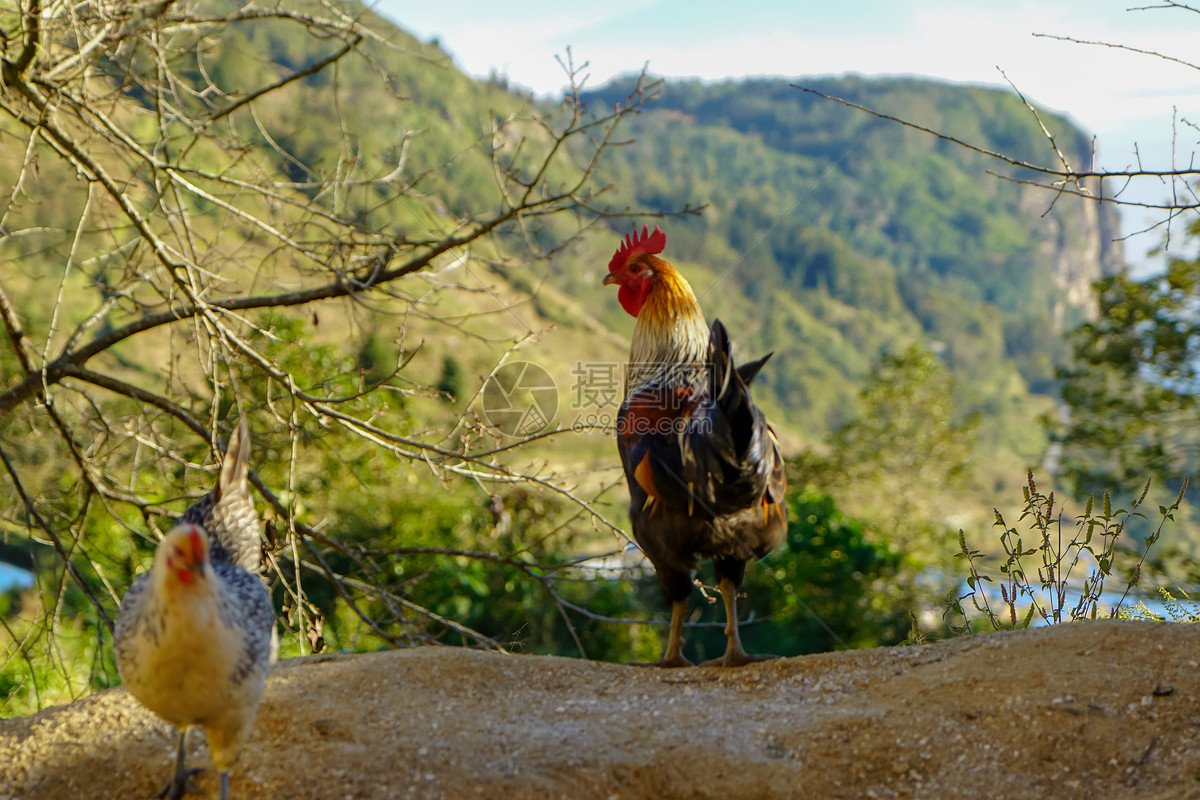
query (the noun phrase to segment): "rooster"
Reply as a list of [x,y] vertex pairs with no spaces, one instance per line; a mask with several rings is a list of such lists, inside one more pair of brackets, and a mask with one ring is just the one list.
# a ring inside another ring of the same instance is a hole
[[670,631],[660,667],[690,666],[682,651],[682,626],[700,559],[712,558],[726,613],[727,648],[724,656],[704,665],[738,666],[764,657],[745,653],[738,632],[736,599],[748,559],[761,559],[784,539],[786,479],[776,437],[750,396],[749,386],[769,357],[734,368],[727,331],[718,319],[708,326],[688,281],[670,264],[656,256],[665,248],[666,236],[657,226],[651,234],[645,226],[641,234],[629,234],[611,259],[603,284],[619,286],[618,301],[635,320],[625,397],[617,419],[618,446],[630,492],[630,516],[634,537],[653,565],[672,613]]
[[187,510],[158,546],[152,570],[136,579],[122,600],[114,634],[115,661],[124,686],[138,701],[179,730],[175,772],[161,794],[174,800],[193,790],[184,757],[187,728],[195,724],[204,729],[214,765],[220,771],[220,798],[228,798],[229,773],[252,727],[270,663],[274,661],[278,646],[271,598],[265,583],[255,574],[261,558],[260,521],[249,494],[247,483],[249,439],[244,418],[233,434],[214,489]]

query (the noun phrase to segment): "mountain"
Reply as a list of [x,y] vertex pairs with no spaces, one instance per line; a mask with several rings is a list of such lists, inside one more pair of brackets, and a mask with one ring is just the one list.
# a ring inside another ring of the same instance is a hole
[[[724,319],[743,358],[776,352],[756,391],[792,452],[823,446],[833,430],[859,416],[858,393],[879,357],[923,340],[936,351],[957,377],[957,413],[983,417],[981,461],[1010,484],[1042,460],[1047,440],[1035,420],[1053,406],[1055,368],[1067,356],[1064,334],[1090,312],[1092,281],[1121,267],[1114,210],[1069,195],[1053,196],[1020,183],[1021,171],[950,143],[801,91],[785,80],[661,81],[640,113],[626,117],[590,176],[611,208],[633,216],[551,216],[505,223],[468,248],[436,260],[430,292],[400,297],[383,316],[350,306],[345,315],[314,314],[306,334],[375,362],[421,350],[404,372],[413,385],[436,386],[448,369],[464,399],[475,396],[502,354],[495,343],[521,343],[519,353],[549,370],[561,394],[558,422],[567,425],[590,418],[575,398],[579,369],[623,360],[633,323],[599,282],[620,236],[645,221],[661,224],[668,234],[667,256],[693,281],[707,315]],[[353,2],[344,7],[372,30],[360,53],[289,84],[233,116],[235,135],[222,155],[197,147],[196,157],[248,182],[275,181],[362,232],[414,247],[440,242],[507,203],[497,165],[521,168],[528,153],[548,141],[541,120],[564,125],[570,110],[460,73],[437,44],[423,43]],[[911,79],[849,77],[795,81],[1021,159],[1044,160],[1052,149],[1034,114],[1009,92]],[[255,14],[202,40],[202,70],[180,69],[210,94],[234,100],[332,55],[337,46],[290,20]],[[23,264],[21,281],[42,281],[65,256],[83,199],[71,170],[42,169],[39,199],[8,220],[29,230],[0,242],[0,255]],[[286,275],[258,229],[200,203],[190,220],[224,267],[259,264],[261,279],[310,281],[312,274]],[[1057,147],[1074,163],[1088,158],[1089,137],[1064,118],[1039,112]],[[115,288],[102,234],[99,252],[67,286],[104,297]],[[547,458],[581,467],[607,463],[609,445],[600,437],[580,437],[586,446],[545,450]],[[452,425],[461,409],[416,396],[407,406],[419,426]],[[599,114],[628,98],[630,79],[582,94],[586,109]],[[549,165],[551,177],[566,183],[581,167],[584,149],[575,144]],[[219,19],[237,6],[223,0],[204,0],[195,8]],[[128,341],[113,353],[135,365],[147,345]],[[31,302],[27,312],[36,325],[51,325],[52,308]],[[85,317],[93,296],[63,305],[74,323]],[[16,181],[22,160],[2,159],[0,180]],[[640,214],[699,207],[700,214],[661,219]],[[209,113],[198,89],[182,110]],[[129,319],[119,303],[105,317],[112,328]],[[422,313],[393,321],[419,295]],[[306,239],[322,233],[297,226]],[[131,89],[129,100],[151,101]]]
[[[793,443],[817,444],[857,414],[857,389],[880,356],[925,339],[958,376],[960,411],[984,414],[987,440],[1027,466],[1039,462],[1046,442],[1031,422],[1055,392],[1054,369],[1067,355],[1063,334],[1090,313],[1092,281],[1121,267],[1115,211],[1075,197],[1050,195],[1012,180],[1028,176],[963,148],[800,91],[782,79],[719,82],[664,81],[653,100],[619,130],[629,144],[609,150],[595,172],[617,208],[666,212],[703,205],[701,215],[661,221],[668,234],[668,255],[693,280],[707,314],[726,320],[743,354],[777,351],[759,391]],[[338,65],[337,92],[318,92],[330,79],[323,73],[307,79],[314,88],[270,109],[271,147],[263,140],[263,154],[298,182],[330,175],[351,157],[365,176],[382,177],[400,161],[417,180],[401,199],[383,182],[341,199],[365,228],[411,235],[445,230],[500,203],[491,163],[495,121],[518,119],[528,108],[553,117],[554,106],[460,74],[436,44],[423,44],[368,12],[362,17],[394,43],[392,48],[367,48],[389,80],[359,60]],[[874,79],[853,76],[794,81],[1017,158],[1043,161],[1053,152],[1034,114],[1011,92],[904,78]],[[475,276],[525,296],[540,320],[557,324],[557,338],[581,346],[576,357],[593,358],[586,343],[600,325],[626,338],[633,324],[598,283],[608,256],[630,223],[610,221],[549,261],[517,269],[474,269]],[[215,45],[213,80],[230,88],[275,64],[296,69],[317,59],[312,42],[299,30],[265,23],[240,27]],[[1059,149],[1076,163],[1089,157],[1090,138],[1066,119],[1040,112]],[[584,103],[599,113],[628,98],[631,78],[583,94]],[[568,348],[548,346],[525,353],[548,362],[559,385],[571,380]],[[513,251],[502,235],[493,241],[499,255]],[[517,123],[504,133],[537,133],[534,127]],[[518,336],[532,328],[526,320],[509,331]]]

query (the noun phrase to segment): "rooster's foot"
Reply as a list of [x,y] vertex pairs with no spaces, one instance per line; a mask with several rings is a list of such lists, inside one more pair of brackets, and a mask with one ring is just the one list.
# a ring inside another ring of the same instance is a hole
[[737,667],[752,663],[762,662],[779,658],[779,656],[767,654],[749,654],[742,651],[728,651],[721,657],[701,662],[700,666]]
[[681,655],[677,655],[672,658],[665,658],[656,662],[640,662],[632,663],[630,666],[666,668],[681,668],[694,666],[693,662],[689,660]]

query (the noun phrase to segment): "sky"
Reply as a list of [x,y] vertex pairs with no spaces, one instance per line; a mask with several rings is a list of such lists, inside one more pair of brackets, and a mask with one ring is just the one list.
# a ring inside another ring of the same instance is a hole
[[[366,4],[425,41],[437,37],[461,69],[480,77],[495,72],[540,94],[558,94],[567,82],[557,59],[570,47],[576,63],[587,62],[588,85],[599,86],[616,75],[637,71],[647,64],[655,75],[713,80],[762,75],[789,77],[842,74],[923,76],[955,82],[1005,86],[1005,77],[1035,105],[1066,114],[1097,138],[1099,164],[1119,169],[1135,164],[1135,143],[1144,167],[1171,168],[1173,144],[1176,163],[1186,164],[1200,134],[1175,118],[1200,122],[1200,68],[1111,47],[1073,43],[1035,34],[1119,44],[1187,60],[1200,37],[1200,14],[1185,8],[1164,8],[1163,0],[746,0],[738,4],[705,0],[611,0],[588,3],[541,0],[505,3],[464,0],[448,3],[366,0]],[[1158,241],[1143,237],[1127,244],[1127,254],[1134,259]],[[1144,212],[1124,212],[1126,231],[1150,220]],[[1148,185],[1136,190],[1139,196],[1157,200],[1167,190]]]

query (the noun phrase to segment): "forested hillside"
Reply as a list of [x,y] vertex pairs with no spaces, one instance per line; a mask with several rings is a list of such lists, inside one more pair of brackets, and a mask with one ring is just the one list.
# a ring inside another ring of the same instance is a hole
[[[1094,304],[1091,282],[1120,268],[1114,210],[1068,197],[1058,198],[987,175],[993,164],[976,154],[805,93],[780,80],[752,80],[716,85],[671,81],[655,88],[654,98],[620,130],[630,141],[596,166],[609,204],[654,212],[703,207],[703,213],[665,222],[672,258],[686,267],[709,314],[727,319],[745,353],[775,350],[778,354],[765,380],[786,426],[814,444],[856,415],[855,397],[879,356],[923,339],[935,347],[960,380],[960,411],[985,413],[992,442],[1036,464],[1045,441],[1030,432],[1028,393],[1054,394],[1054,370],[1066,357],[1065,335]],[[340,199],[365,227],[421,233],[482,212],[500,202],[488,158],[493,124],[534,102],[455,72],[438,48],[420,44],[396,31],[409,53],[380,55],[389,79],[384,85],[365,63],[341,65],[338,86],[355,101],[334,107],[329,95],[304,91],[272,110],[279,129],[265,154],[297,182],[351,168],[365,177],[384,177],[402,155],[422,199],[390,202],[390,187],[382,182]],[[927,125],[1015,157],[1036,160],[1051,147],[1032,112],[1010,92],[914,80],[848,78],[796,82]],[[560,325],[579,326],[579,302],[622,337],[632,324],[597,281],[624,223],[614,219],[569,249],[519,270],[495,271],[496,277],[534,298],[539,311]],[[277,63],[300,69],[316,56],[302,56],[302,33],[293,42],[264,24],[222,40],[212,55],[215,83],[262,69],[261,52]],[[1059,147],[1074,163],[1087,162],[1091,146],[1087,134],[1060,117],[1042,114]],[[626,100],[634,84],[623,81],[581,96],[593,114]],[[561,357],[590,359],[591,353],[536,353],[560,379],[570,377]],[[311,124],[338,116],[340,125]],[[389,91],[404,101],[389,108]]]
[[[697,82],[667,82],[658,100],[629,125],[635,143],[619,151],[608,175],[630,204],[670,208],[684,201],[708,205],[704,216],[672,226],[681,257],[705,266],[698,283],[705,288],[721,283],[707,306],[731,318],[752,350],[777,349],[780,358],[768,378],[789,418],[815,440],[855,415],[853,398],[870,364],[919,337],[929,341],[959,377],[964,409],[981,411],[1002,428],[1000,441],[1035,459],[1039,443],[1024,438],[1026,392],[1053,393],[1054,369],[1067,353],[1063,335],[1092,307],[1091,282],[1121,266],[1114,211],[1071,198],[1054,198],[988,175],[995,163],[965,149],[803,92],[782,80],[752,80],[708,86]],[[1050,147],[1033,114],[1011,93],[915,80],[916,79],[797,79],[795,83],[933,128],[996,151],[1035,162]],[[1090,158],[1088,136],[1064,119],[1042,114],[1060,149],[1075,163]],[[600,108],[616,100],[628,87],[617,85],[585,96]],[[731,302],[731,284],[746,303]]]
[[[265,10],[221,0],[178,3],[153,14],[115,0],[42,25],[10,4],[0,4],[5,79],[0,84],[0,322],[0,530],[4,558],[37,574],[35,588],[0,596],[8,636],[0,686],[20,709],[116,682],[107,630],[121,596],[175,516],[211,486],[219,451],[240,414],[249,417],[257,498],[268,520],[264,543],[287,655],[326,649],[360,650],[435,641],[626,660],[657,655],[658,630],[641,622],[661,611],[655,588],[625,537],[625,488],[610,434],[632,322],[600,282],[619,237],[645,222],[667,231],[667,257],[693,282],[707,316],[725,320],[741,358],[776,352],[754,390],[797,463],[787,550],[749,589],[763,647],[785,653],[896,642],[907,635],[911,604],[937,593],[918,581],[954,552],[950,523],[974,525],[1044,457],[1047,439],[1037,418],[1050,409],[1067,330],[1086,315],[1092,280],[1120,266],[1109,211],[989,176],[981,157],[770,80],[711,85],[640,78],[548,102],[462,75],[436,45],[422,43],[357,4],[309,2]],[[1029,109],[1004,92],[915,81],[844,78],[810,84],[1017,155],[1050,147]],[[511,437],[489,420],[485,385],[509,363],[537,364],[558,387],[550,428]],[[837,473],[906,481],[848,493],[870,520],[847,519],[816,476],[827,451],[860,458]],[[1088,137],[1061,119],[1043,116],[1063,153],[1085,159]],[[701,652],[721,637],[713,627],[688,633]]]

